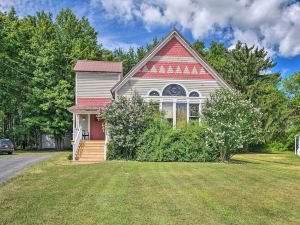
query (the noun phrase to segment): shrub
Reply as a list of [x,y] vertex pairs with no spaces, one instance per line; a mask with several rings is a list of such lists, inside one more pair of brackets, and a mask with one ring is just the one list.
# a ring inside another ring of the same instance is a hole
[[221,162],[222,161],[229,160],[231,156],[246,149],[249,144],[259,143],[260,139],[261,129],[260,114],[258,110],[254,108],[251,102],[245,99],[243,95],[238,92],[232,92],[222,89],[216,91],[206,103],[203,112],[204,118],[204,122],[208,127],[205,136],[207,145],[211,147],[213,151],[219,152]]
[[111,138],[111,140],[108,146],[108,159],[125,159],[130,160],[136,158],[136,151],[138,143],[137,141],[139,137],[145,130],[148,126],[149,122],[152,121],[152,116],[154,112],[153,104],[148,104],[138,95],[135,93],[131,99],[122,96],[117,98],[116,100],[105,109],[100,112],[101,117],[106,121],[107,125],[108,132]]
[[205,132],[205,129],[197,124],[190,124],[186,127],[183,127],[175,129],[172,128],[167,121],[162,120],[159,118],[155,118],[149,128],[146,130],[139,141],[140,143],[137,153],[137,160],[142,161],[213,161],[217,159],[218,155],[211,151],[205,144],[205,140],[204,136]]
[[267,143],[266,150],[269,152],[283,151],[287,151],[289,150],[288,145],[277,141],[274,141],[272,142],[268,144]]

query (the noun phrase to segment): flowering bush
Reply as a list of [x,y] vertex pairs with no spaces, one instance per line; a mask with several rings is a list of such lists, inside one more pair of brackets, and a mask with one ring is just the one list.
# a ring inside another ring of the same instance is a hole
[[130,160],[135,159],[142,161],[222,161],[229,160],[232,155],[246,149],[249,144],[259,143],[261,131],[260,114],[258,110],[254,108],[250,101],[246,100],[239,92],[230,92],[222,89],[215,92],[206,103],[203,112],[204,117],[203,120],[205,127],[197,124],[191,124],[175,129],[166,121],[162,119],[162,115],[154,116],[157,111],[152,103],[147,103],[136,93],[130,100],[125,97],[120,97],[101,112],[101,116],[107,123],[107,127],[111,140],[108,145],[107,159],[126,159]]
[[205,134],[206,144],[219,153],[221,161],[229,160],[233,154],[235,154],[247,148],[249,144],[260,143],[260,136],[262,132],[260,118],[260,114],[259,110],[255,109],[250,101],[246,100],[240,92],[231,92],[221,89],[216,91],[206,103],[203,112],[204,118],[204,122],[208,127]]
[[152,120],[152,116],[155,110],[152,104],[148,104],[138,95],[135,93],[131,99],[122,96],[117,98],[116,100],[100,113],[102,119],[106,120],[108,132],[111,138],[108,148],[107,159],[126,159],[128,160],[136,158],[136,151],[138,143],[137,141],[139,137],[145,130],[148,126],[150,120]]

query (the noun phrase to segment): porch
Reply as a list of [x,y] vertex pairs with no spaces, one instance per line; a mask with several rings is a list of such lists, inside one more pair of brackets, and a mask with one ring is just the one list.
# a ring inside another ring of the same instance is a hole
[[73,113],[73,161],[79,163],[89,163],[102,161],[106,160],[106,145],[108,140],[108,136],[106,134],[105,129],[105,125],[104,121],[99,118],[95,112],[81,112],[77,113]]

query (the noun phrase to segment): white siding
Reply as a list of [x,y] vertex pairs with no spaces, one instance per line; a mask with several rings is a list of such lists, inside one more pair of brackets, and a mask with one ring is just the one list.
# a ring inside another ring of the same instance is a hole
[[109,98],[111,97],[111,93],[110,91],[113,86],[119,81],[120,75],[121,74],[112,73],[90,72],[79,72],[77,73],[76,86],[77,98]]
[[117,91],[117,95],[131,96],[133,93],[135,91],[142,96],[147,96],[150,90],[158,90],[161,94],[164,87],[169,84],[174,83],[179,84],[186,88],[188,92],[193,91],[195,90],[200,92],[203,98],[204,97],[209,97],[210,93],[214,92],[217,89],[221,87],[221,86],[218,82],[213,80],[209,81],[205,80],[182,80],[160,79],[150,79],[136,78],[132,78],[130,79],[129,79],[127,83],[126,83]]

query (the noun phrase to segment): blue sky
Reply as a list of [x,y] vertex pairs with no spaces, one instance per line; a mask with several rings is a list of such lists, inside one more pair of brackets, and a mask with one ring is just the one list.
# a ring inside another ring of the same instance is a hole
[[118,47],[127,49],[131,46],[136,47],[151,41],[155,35],[160,38],[167,34],[175,26],[192,44],[196,38],[203,40],[208,44],[212,40],[225,43],[228,47],[232,47],[238,39],[247,44],[253,44],[266,48],[277,63],[274,71],[280,71],[283,77],[300,70],[300,2],[295,0],[270,0],[266,1],[258,0],[225,0],[221,1],[217,0],[154,0],[150,1],[140,0],[51,0],[0,0],[0,11],[6,11],[13,6],[21,17],[42,10],[50,12],[55,16],[62,8],[71,8],[78,17],[87,17],[98,33],[98,41],[106,48],[112,49]]

